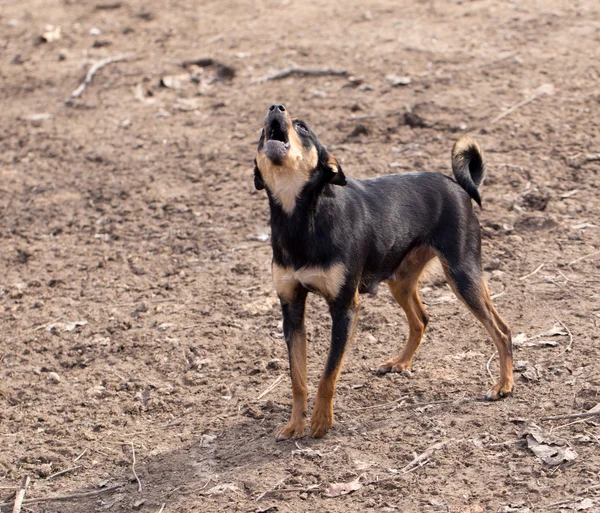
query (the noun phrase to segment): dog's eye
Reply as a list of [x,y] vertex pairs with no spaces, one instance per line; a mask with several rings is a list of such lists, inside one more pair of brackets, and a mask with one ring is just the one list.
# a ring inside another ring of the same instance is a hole
[[308,128],[304,125],[299,123],[297,124],[296,125],[296,129],[301,132],[304,133],[308,133]]

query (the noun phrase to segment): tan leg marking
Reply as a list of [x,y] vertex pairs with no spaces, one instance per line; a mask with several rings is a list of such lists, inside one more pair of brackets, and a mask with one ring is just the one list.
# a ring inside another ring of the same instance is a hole
[[378,368],[377,374],[385,374],[391,372],[402,372],[409,369],[414,355],[420,344],[423,336],[428,316],[418,294],[418,285],[419,279],[428,263],[435,255],[432,250],[425,248],[417,248],[404,259],[395,274],[395,280],[388,280],[387,283],[394,298],[403,309],[406,315],[409,326],[409,334],[408,339],[400,355],[385,362]]
[[[337,362],[335,369],[328,375],[324,372],[319,382],[313,413],[311,417],[311,436],[315,438],[322,438],[334,424],[333,399],[335,393],[336,383],[344,360],[345,352],[344,354]],[[352,305],[350,309],[353,315],[345,347],[346,351],[354,338],[356,331],[358,317],[359,303],[358,289],[354,297]]]
[[292,384],[292,392],[293,398],[291,418],[287,425],[281,429],[277,436],[278,441],[284,440],[294,437],[303,437],[306,424],[307,400],[307,353],[306,334],[303,322],[301,331],[293,335],[290,346],[290,368]]

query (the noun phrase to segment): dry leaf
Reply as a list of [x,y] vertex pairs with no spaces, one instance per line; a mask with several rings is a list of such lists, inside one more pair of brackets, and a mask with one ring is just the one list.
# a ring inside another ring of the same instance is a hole
[[327,486],[325,490],[324,495],[331,498],[340,496],[348,494],[360,489],[363,485],[359,483],[360,477],[355,480],[347,483],[332,483]]
[[524,429],[521,435],[526,437],[527,445],[530,450],[548,466],[555,466],[572,461],[579,456],[577,453],[566,446],[566,442],[557,437],[549,435],[541,430],[538,426],[531,424]]

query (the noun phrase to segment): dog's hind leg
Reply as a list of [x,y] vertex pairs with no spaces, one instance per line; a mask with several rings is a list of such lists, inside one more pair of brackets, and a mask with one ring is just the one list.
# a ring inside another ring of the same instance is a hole
[[443,263],[444,270],[451,286],[456,294],[468,307],[477,319],[482,323],[489,333],[498,351],[500,366],[500,379],[486,395],[487,400],[498,400],[511,394],[513,389],[513,373],[512,342],[510,328],[497,312],[493,304],[478,261],[468,258],[453,266],[448,262]]
[[428,321],[428,316],[418,295],[418,285],[419,279],[428,262],[436,255],[428,247],[420,247],[407,255],[397,270],[393,279],[387,282],[393,296],[405,312],[409,326],[409,334],[408,339],[400,355],[385,362],[377,369],[377,374],[381,375],[391,372],[401,372],[409,369],[414,355],[420,344]]
[[354,337],[358,316],[359,303],[357,290],[349,300],[337,300],[329,305],[332,319],[332,335],[330,348],[326,366],[319,382],[317,395],[311,421],[311,435],[316,438],[322,438],[333,425],[333,398],[335,391],[336,383],[347,347]]

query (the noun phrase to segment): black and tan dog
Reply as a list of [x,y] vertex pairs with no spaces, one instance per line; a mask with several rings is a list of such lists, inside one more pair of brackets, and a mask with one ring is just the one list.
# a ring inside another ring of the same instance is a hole
[[500,380],[487,394],[488,399],[497,400],[510,394],[513,389],[511,332],[509,328],[494,308],[482,273],[480,227],[470,199],[481,205],[478,187],[484,179],[485,168],[482,153],[477,143],[469,137],[460,138],[452,150],[452,165],[455,181],[439,173],[417,172],[362,180],[346,179],[340,165],[303,121],[291,119],[284,105],[272,105],[265,119],[255,159],[254,180],[257,189],[266,189],[270,205],[273,255],[272,275],[283,313],[283,328],[289,354],[293,399],[291,419],[276,437],[281,440],[304,434],[307,411],[305,303],[309,291],[320,294],[327,300],[332,318],[332,335],[328,359],[320,381],[311,421],[311,436],[322,437],[333,424],[333,397],[345,350],[355,333],[360,293],[375,293],[379,283],[385,281],[407,317],[409,325],[408,340],[400,355],[383,363],[377,373],[400,372],[408,369],[429,320],[418,294],[419,277],[429,261],[437,257],[453,290],[489,332],[498,350],[500,361]]

